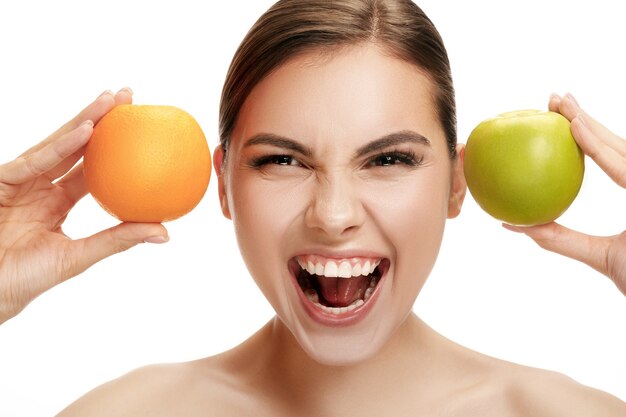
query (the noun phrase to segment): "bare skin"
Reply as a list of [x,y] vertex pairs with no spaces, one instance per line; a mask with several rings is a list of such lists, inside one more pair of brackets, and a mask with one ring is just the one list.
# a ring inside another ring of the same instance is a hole
[[[140,369],[93,390],[59,415],[64,416],[244,416],[378,416],[382,415],[405,416],[624,416],[626,405],[621,400],[579,384],[563,376],[491,358],[458,345],[435,332],[410,311],[412,305],[436,256],[404,229],[419,230],[426,245],[436,245],[442,231],[437,225],[458,214],[463,199],[462,158],[451,160],[429,101],[429,80],[407,64],[380,53],[374,46],[346,50],[317,64],[315,54],[304,55],[288,63],[261,83],[241,114],[226,163],[222,149],[216,150],[214,157],[224,215],[234,220],[242,253],[255,280],[277,312],[277,316],[243,344],[220,355],[187,363],[154,366]],[[355,324],[337,329],[321,326],[302,307],[306,302],[295,296],[298,290],[290,281],[286,260],[314,247],[328,255],[356,242],[381,254],[391,263],[374,307]],[[380,166],[371,162],[371,155],[354,159],[355,151],[390,129],[394,131],[415,131],[429,138],[429,145],[411,142],[394,144],[393,151],[411,150],[423,156],[423,164],[418,169],[401,163]],[[279,143],[258,140],[258,132],[275,134],[292,144],[303,140],[311,150],[305,154],[287,152]],[[250,160],[268,154],[281,156],[268,166],[253,169]],[[430,199],[417,198],[403,192],[405,186],[419,191],[416,196],[429,195]],[[379,87],[395,99],[388,102],[375,92]],[[297,195],[282,192],[297,185]],[[331,93],[335,99],[331,104],[326,99]],[[294,251],[292,246],[302,246],[304,250]]]
[[[610,236],[595,236],[577,232],[557,223],[553,222],[545,225],[524,228],[505,225],[509,230],[526,234],[543,248],[577,260],[586,264],[611,279],[621,292],[626,296],[626,231]],[[619,186],[626,189],[626,141],[609,130],[585,112],[572,95],[568,94],[563,98],[554,94],[550,97],[549,110],[563,114],[570,122],[573,135],[582,150],[600,166],[605,173]]]
[[[321,367],[300,350],[292,336],[276,318],[243,344],[218,356],[183,364],[159,365],[140,369],[96,389],[62,412],[60,416],[185,416],[211,415],[220,416],[344,416],[348,415],[371,416],[389,415],[400,416],[531,416],[623,416],[626,405],[620,400],[600,391],[585,387],[562,375],[505,362],[468,350],[442,337],[412,315],[377,356],[362,366],[341,368]],[[375,381],[368,377],[372,371],[376,372]]]
[[86,238],[72,239],[63,233],[62,225],[70,210],[87,192],[80,160],[95,124],[109,111],[119,104],[128,104],[132,102],[132,91],[126,87],[115,94],[107,90],[75,117],[43,141],[29,149],[13,161],[0,165],[0,324],[18,314],[37,296],[68,279],[77,275],[103,258],[123,251],[145,241],[160,243],[167,242],[167,233],[163,226],[156,224],[136,224],[124,223]]

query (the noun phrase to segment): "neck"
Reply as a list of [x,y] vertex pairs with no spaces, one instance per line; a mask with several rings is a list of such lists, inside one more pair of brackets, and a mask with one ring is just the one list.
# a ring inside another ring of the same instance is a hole
[[262,332],[266,349],[262,349],[262,368],[267,368],[256,374],[265,380],[257,382],[264,384],[275,384],[275,388],[283,393],[288,401],[298,405],[303,412],[308,405],[313,410],[325,410],[325,405],[337,415],[338,406],[345,409],[348,415],[352,415],[364,405],[371,404],[371,398],[394,398],[405,394],[409,388],[413,396],[418,392],[427,393],[432,385],[433,368],[438,364],[437,356],[441,354],[444,339],[432,330],[412,313],[407,318],[381,350],[371,358],[359,363],[347,366],[329,366],[315,362],[303,351],[291,333],[278,318],[274,318]]

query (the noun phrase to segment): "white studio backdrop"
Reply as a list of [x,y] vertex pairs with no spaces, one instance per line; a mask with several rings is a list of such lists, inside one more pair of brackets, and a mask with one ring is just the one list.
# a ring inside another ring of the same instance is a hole
[[[239,344],[271,318],[273,312],[249,276],[239,255],[231,223],[221,216],[214,177],[205,198],[192,213],[167,225],[172,240],[163,246],[144,245],[102,261],[81,275],[37,298],[22,314],[0,326],[0,417],[52,416],[85,392],[132,369],[152,363],[184,361],[216,354]],[[207,2],[114,0],[106,2],[61,0],[53,2],[38,1],[4,2],[0,6],[0,162],[7,162],[54,131],[104,90],[132,86],[136,104],[167,104],[181,107],[194,115],[206,133],[211,149],[217,144],[217,116],[221,86],[232,54],[254,20],[274,2],[265,0]],[[525,236],[508,232],[479,208],[469,194],[462,215],[449,223],[438,263],[414,307],[424,320],[447,337],[480,352],[522,364],[554,370],[626,400],[626,299],[608,280],[586,266],[541,250]],[[623,47],[626,31],[619,2],[538,1],[512,2],[478,0],[471,2],[425,0],[419,3],[439,28],[451,57],[457,92],[460,142],[464,142],[473,127],[484,118],[506,111],[528,108],[546,109],[550,92],[573,92],[586,110],[621,135],[626,135],[626,70]],[[587,172],[579,198],[559,221],[584,232],[607,235],[625,230],[626,191],[616,186],[588,159]],[[64,231],[71,237],[83,237],[118,223],[87,195],[68,217]]]

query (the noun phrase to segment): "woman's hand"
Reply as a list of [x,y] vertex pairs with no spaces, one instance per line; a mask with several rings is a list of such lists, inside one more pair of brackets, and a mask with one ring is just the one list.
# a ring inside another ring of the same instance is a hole
[[115,94],[107,91],[100,96],[73,119],[40,143],[25,152],[13,161],[0,165],[0,324],[16,315],[33,299],[50,288],[80,273],[101,259],[145,241],[160,243],[168,240],[166,229],[161,224],[130,224],[124,223],[86,238],[73,240],[63,234],[62,225],[69,211],[87,192],[82,170],[82,163],[75,166],[84,153],[84,148],[93,131],[93,127],[104,115],[118,104],[132,103],[132,91],[126,88]]
[[[530,237],[543,248],[583,262],[607,276],[615,283],[622,293],[626,295],[626,231],[614,236],[606,237],[590,236],[567,228],[553,222],[548,224],[534,227],[517,227],[504,224],[506,228],[513,231],[524,233]],[[616,135],[585,113],[571,95],[568,94],[562,98],[554,94],[550,100],[549,109],[562,114],[571,121],[571,128],[573,136],[585,154],[592,158],[613,181],[622,187],[626,189],[626,141]]]

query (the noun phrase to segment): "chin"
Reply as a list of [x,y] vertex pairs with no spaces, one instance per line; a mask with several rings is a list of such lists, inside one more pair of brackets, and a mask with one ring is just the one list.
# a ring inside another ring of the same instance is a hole
[[[380,316],[374,308],[369,319],[350,326],[331,327],[306,320],[294,320],[287,326],[295,340],[307,356],[317,363],[327,366],[353,366],[370,360],[382,351],[393,336],[396,330],[405,320],[407,315],[390,309]],[[384,299],[386,294],[379,294]]]
[[323,334],[306,334],[304,338],[294,335],[301,347],[310,358],[321,365],[332,366],[347,366],[356,365],[372,358],[380,351],[389,337],[385,337],[377,332],[371,336],[363,335],[345,334],[345,329],[336,331],[343,332],[343,334],[333,334],[328,329],[324,329]]
[[[301,348],[313,361],[326,366],[352,366],[369,360],[379,353],[392,337],[396,329],[403,323],[411,309],[414,297],[410,300],[404,297],[400,300],[394,296],[391,286],[394,268],[388,258],[383,258],[370,263],[370,270],[362,269],[364,276],[355,280],[355,289],[353,297],[343,301],[343,305],[354,303],[354,299],[361,300],[355,308],[339,309],[325,295],[329,293],[319,289],[320,285],[294,261],[290,263],[290,275],[292,284],[286,292],[290,294],[286,299],[287,303],[282,305],[276,312],[282,311],[281,319]],[[345,281],[347,278],[335,278],[336,281]],[[316,289],[310,297],[312,288]]]

